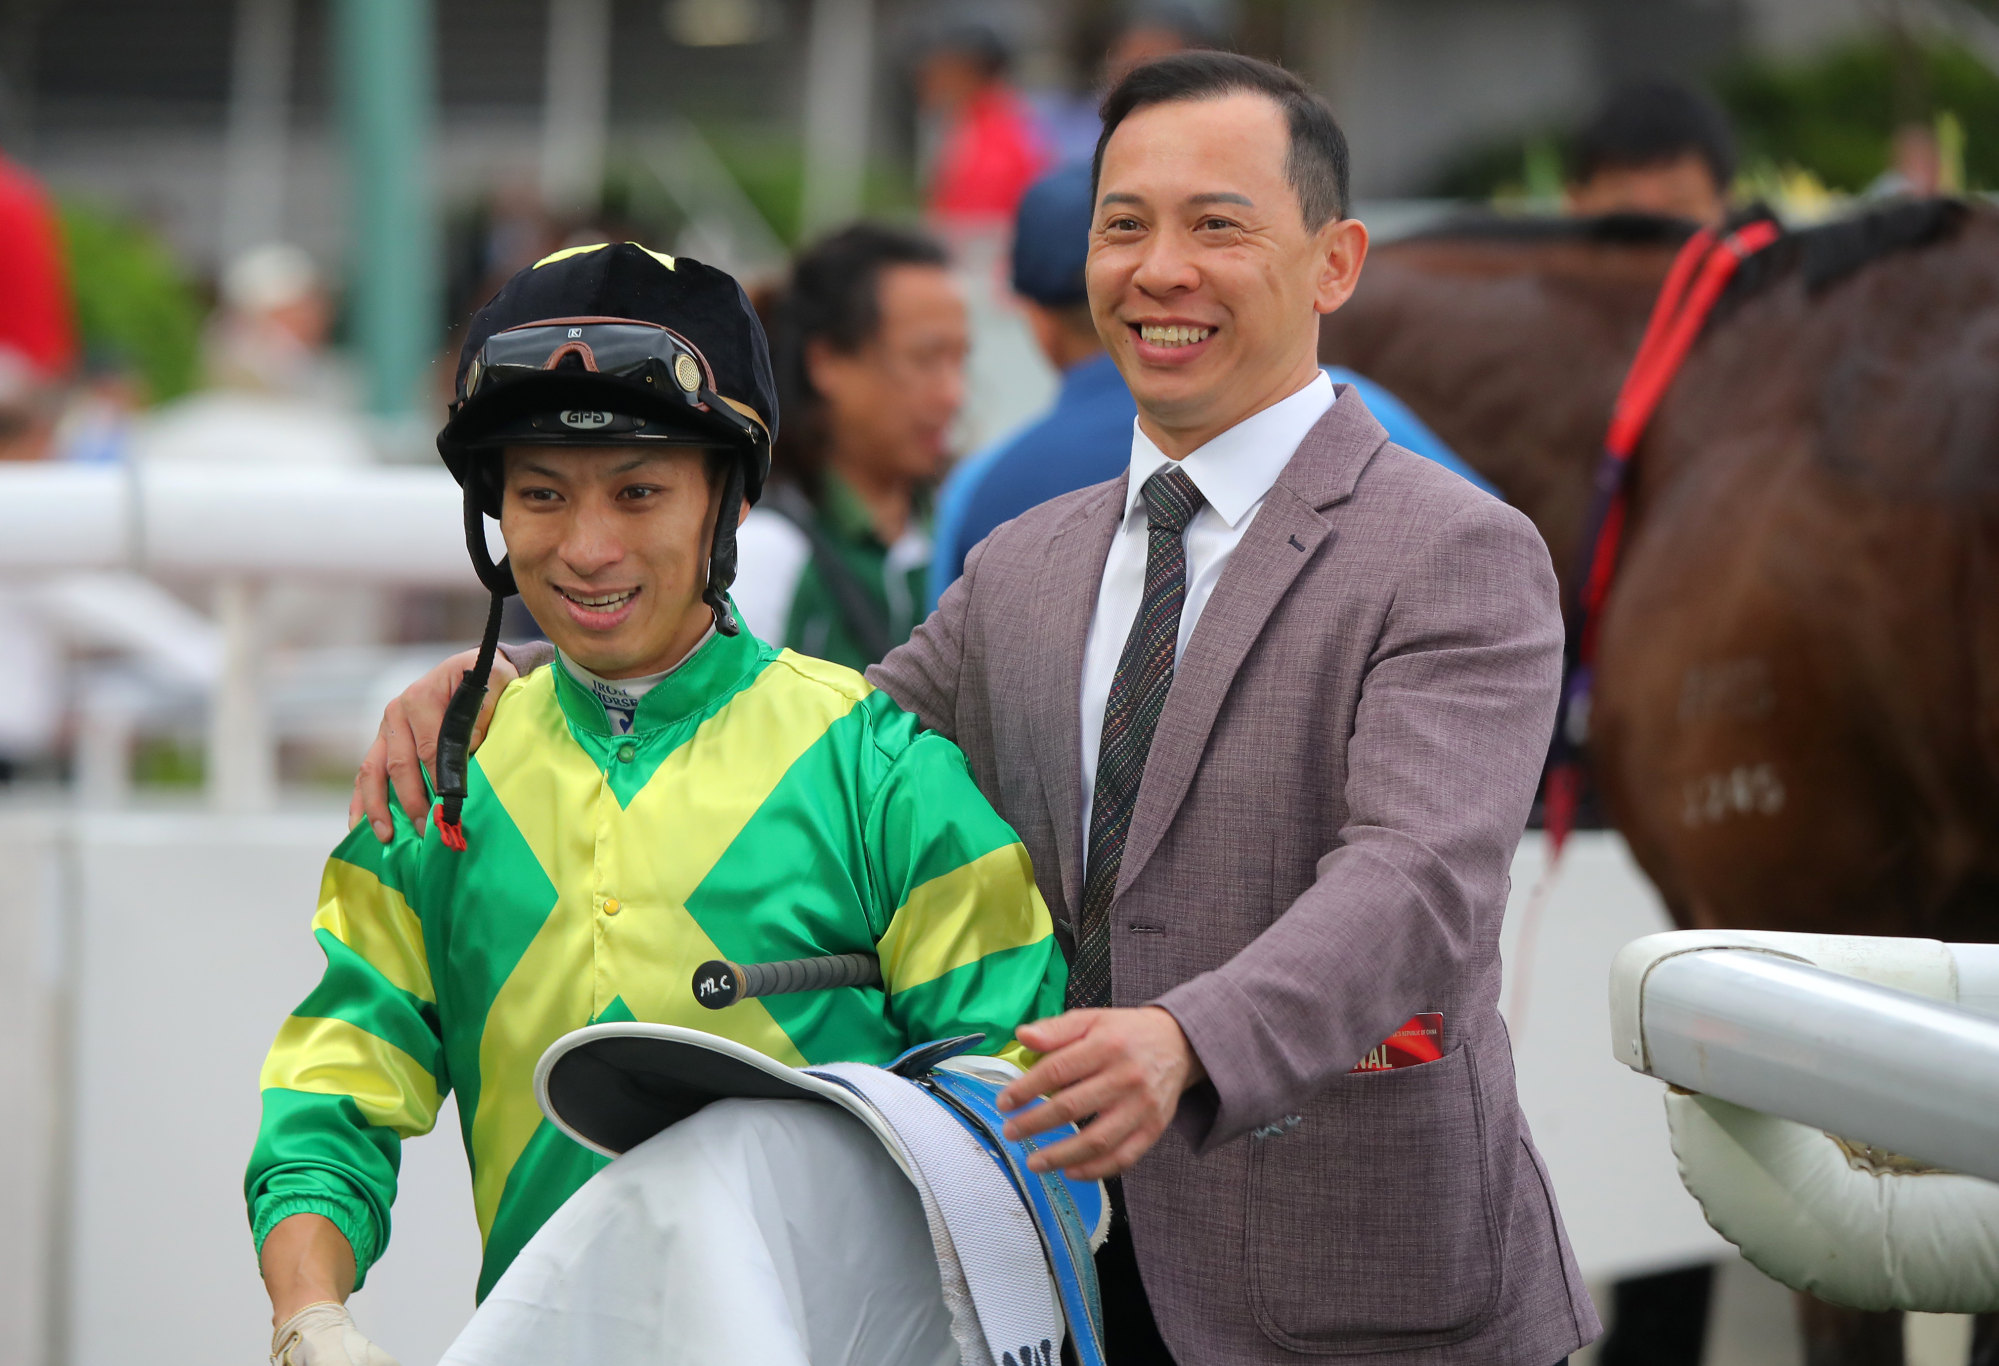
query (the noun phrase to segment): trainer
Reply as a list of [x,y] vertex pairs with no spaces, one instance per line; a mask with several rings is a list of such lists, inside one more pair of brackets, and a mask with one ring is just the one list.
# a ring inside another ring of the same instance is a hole
[[[1094,217],[1092,166],[1082,162],[1053,171],[1030,188],[1015,216],[1011,274],[1013,291],[1045,358],[1062,376],[1057,398],[1046,414],[958,464],[939,491],[929,572],[929,609],[962,573],[968,551],[1002,523],[1051,498],[1122,475],[1127,464],[1136,405],[1097,332],[1086,294],[1087,253]],[[1436,461],[1497,496],[1497,490],[1475,472],[1391,392],[1349,369],[1325,366],[1333,381],[1353,386],[1396,444]]]
[[[1509,1043],[1496,1007],[1509,862],[1523,827],[1554,719],[1563,631],[1549,556],[1529,520],[1440,467],[1394,445],[1351,387],[1335,387],[1316,367],[1318,325],[1356,286],[1368,234],[1347,217],[1347,146],[1328,108],[1288,72],[1241,56],[1201,51],[1138,67],[1106,97],[1087,289],[1094,320],[1140,411],[1127,476],[1036,507],[977,546],[935,615],[870,675],[906,707],[962,744],[982,788],[1021,832],[1056,920],[1073,938],[1068,1013],[1020,1031],[1045,1057],[1010,1091],[1052,1099],[1014,1122],[1028,1134],[1060,1118],[1097,1117],[1045,1156],[1083,1175],[1121,1172],[1137,1276],[1119,1267],[1117,1234],[1101,1258],[1109,1345],[1119,1361],[1146,1361],[1147,1317],[1181,1363],[1274,1362],[1335,1353],[1345,1361],[1551,1366],[1599,1332],[1515,1096]],[[1355,1072],[1376,1047],[1416,1015],[1440,1017],[1442,1056],[1421,1065]]]
[[[1125,475],[1037,506],[979,543],[934,615],[868,676],[965,750],[979,785],[1021,835],[1071,955],[1069,1011],[1018,1033],[1045,1056],[1013,1090],[1052,1097],[1014,1125],[1095,1115],[1080,1135],[1045,1152],[1078,1175],[1122,1173],[1127,1220],[1098,1257],[1113,1361],[1211,1366],[1326,1360],[1399,1366],[1553,1366],[1599,1331],[1516,1099],[1508,1040],[1498,1012],[1500,928],[1509,871],[1554,721],[1562,636],[1554,573],[1529,520],[1443,468],[1394,445],[1357,395],[1317,369],[1318,321],[1352,294],[1366,253],[1367,231],[1347,217],[1347,145],[1328,108],[1288,72],[1241,56],[1198,51],[1136,67],[1105,99],[1088,270],[1088,302],[1140,413]],[[382,764],[409,766],[456,664],[446,664],[404,695],[358,784],[356,802],[383,816]]]

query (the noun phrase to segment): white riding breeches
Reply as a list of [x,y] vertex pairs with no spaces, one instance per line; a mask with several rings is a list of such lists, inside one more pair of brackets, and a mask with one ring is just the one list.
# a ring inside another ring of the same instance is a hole
[[528,1242],[443,1358],[443,1366],[734,1366],[953,1366],[960,1360],[924,1210],[915,1187],[867,1126],[837,1106],[806,1100],[727,1099],[715,1102],[623,1155],[578,1190]]

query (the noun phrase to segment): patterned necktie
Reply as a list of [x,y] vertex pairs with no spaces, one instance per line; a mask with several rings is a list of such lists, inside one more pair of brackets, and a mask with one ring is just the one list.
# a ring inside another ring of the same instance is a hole
[[1173,466],[1151,476],[1140,490],[1148,515],[1148,548],[1143,597],[1117,666],[1105,711],[1091,815],[1086,879],[1068,988],[1068,1005],[1073,1008],[1107,1007],[1111,1004],[1109,911],[1150,745],[1174,675],[1175,655],[1186,589],[1186,556],[1181,534],[1205,500],[1186,472]]

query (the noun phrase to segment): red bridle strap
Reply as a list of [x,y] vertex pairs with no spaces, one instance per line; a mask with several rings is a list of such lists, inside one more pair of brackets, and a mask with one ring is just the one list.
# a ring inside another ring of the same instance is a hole
[[1744,260],[1771,245],[1782,235],[1779,225],[1762,218],[1735,231],[1716,245],[1712,231],[1704,228],[1682,248],[1662,288],[1637,355],[1620,390],[1606,437],[1605,458],[1619,466],[1614,492],[1589,552],[1589,571],[1579,598],[1584,614],[1583,663],[1593,660],[1595,619],[1609,591],[1624,525],[1630,459],[1718,300]]
[[1580,574],[1575,584],[1569,625],[1571,642],[1543,817],[1551,844],[1551,856],[1558,854],[1573,826],[1580,779],[1578,744],[1569,733],[1573,709],[1587,705],[1602,610],[1613,583],[1627,520],[1630,466],[1638,445],[1720,297],[1744,261],[1782,238],[1781,226],[1768,218],[1747,223],[1718,241],[1714,230],[1702,228],[1682,246],[1663,282],[1636,355],[1620,389],[1599,463]]

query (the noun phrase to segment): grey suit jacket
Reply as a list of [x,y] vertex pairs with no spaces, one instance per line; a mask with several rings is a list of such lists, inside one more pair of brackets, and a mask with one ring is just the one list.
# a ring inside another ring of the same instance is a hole
[[[1307,1355],[1380,1362],[1550,1366],[1600,1331],[1519,1108],[1499,998],[1499,934],[1510,869],[1552,727],[1563,633],[1548,553],[1528,519],[1436,465],[1393,445],[1353,390],[1342,386],[1333,409],[1306,437],[1233,554],[1188,643],[1155,733],[1111,911],[1114,1002],[1163,1005],[1178,1019],[1211,1078],[1185,1095],[1172,1132],[1124,1178],[1138,1259],[1161,1332],[1183,1366],[1288,1361]],[[1079,700],[1086,633],[1126,487],[1122,479],[1052,500],[995,530],[929,620],[869,678],[964,749],[981,788],[1022,835],[1057,923],[1071,929],[1083,886]],[[1368,1050],[1417,1011],[1443,1014],[1446,1056],[1422,1066],[1350,1075]]]

